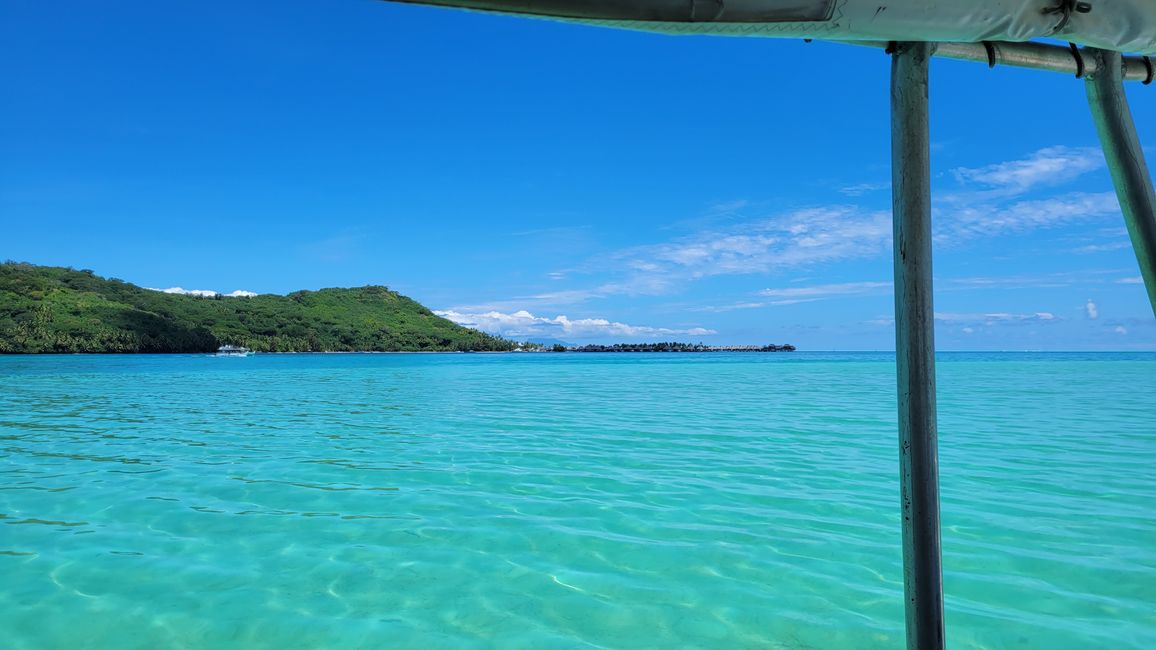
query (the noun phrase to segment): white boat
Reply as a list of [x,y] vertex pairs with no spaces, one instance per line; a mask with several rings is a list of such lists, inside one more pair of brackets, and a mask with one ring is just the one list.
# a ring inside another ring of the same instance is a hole
[[214,356],[223,357],[245,357],[252,354],[252,350],[241,346],[225,345],[218,348],[218,349]]

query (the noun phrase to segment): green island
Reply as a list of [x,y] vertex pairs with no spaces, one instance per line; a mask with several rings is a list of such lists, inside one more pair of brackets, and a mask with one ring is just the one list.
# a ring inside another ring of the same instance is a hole
[[8,261],[0,264],[0,354],[71,353],[196,353],[217,351],[221,346],[240,346],[256,352],[486,352],[511,351],[536,352],[774,352],[795,350],[792,345],[724,346],[670,342],[572,346],[517,342],[465,327],[437,315],[419,303],[383,286],[295,291],[287,295],[262,294],[253,296],[195,295],[171,293],[140,287],[122,280],[97,276],[93,271]]
[[297,291],[284,296],[268,294],[246,297],[176,295],[143,288],[121,280],[101,278],[90,271],[13,262],[0,263],[0,353],[182,353],[211,352],[226,344],[243,346],[258,352],[425,351],[508,351],[518,348],[514,342],[461,326],[438,316],[414,300],[382,286]]

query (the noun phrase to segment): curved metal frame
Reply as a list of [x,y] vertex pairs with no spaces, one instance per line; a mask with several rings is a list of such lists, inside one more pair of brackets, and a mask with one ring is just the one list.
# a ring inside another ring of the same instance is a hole
[[1098,71],[1086,79],[1086,90],[1090,108],[1113,181],[1120,205],[1153,311],[1156,316],[1156,196],[1123,86],[1123,62],[1119,53],[1097,50],[1089,50],[1098,62]]

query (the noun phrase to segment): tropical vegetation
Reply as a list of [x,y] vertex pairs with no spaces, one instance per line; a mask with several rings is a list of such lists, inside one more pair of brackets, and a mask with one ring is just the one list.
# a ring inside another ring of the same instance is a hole
[[54,353],[209,352],[229,343],[264,352],[381,351],[503,351],[515,348],[513,342],[458,325],[437,315],[415,301],[383,286],[299,291],[285,295],[264,294],[250,297],[200,296],[174,294],[143,288],[121,280],[98,277],[93,271],[9,262],[0,264],[0,353]]

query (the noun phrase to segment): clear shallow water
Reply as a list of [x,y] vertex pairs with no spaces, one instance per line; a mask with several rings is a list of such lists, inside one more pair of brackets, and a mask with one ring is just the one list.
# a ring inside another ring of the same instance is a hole
[[[294,355],[223,359],[200,356],[0,357],[0,623],[6,648],[302,647],[746,648],[899,648],[903,642],[893,361],[889,355],[796,353],[789,355]],[[952,648],[1156,648],[1156,354],[946,354],[939,364],[943,535],[948,640]]]

